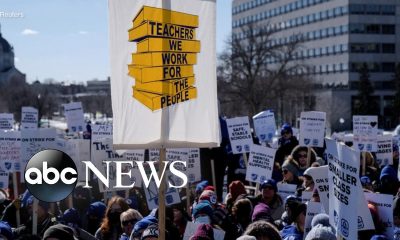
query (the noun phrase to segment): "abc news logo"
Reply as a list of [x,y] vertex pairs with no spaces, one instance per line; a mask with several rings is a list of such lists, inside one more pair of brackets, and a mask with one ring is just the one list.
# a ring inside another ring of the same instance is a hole
[[[50,150],[44,150],[36,154],[31,158],[26,167],[24,176],[26,185],[31,194],[41,201],[50,202],[56,202],[64,199],[70,195],[76,186],[78,179],[78,175],[76,166],[74,162],[68,155],[61,151],[49,149]],[[131,172],[124,172],[122,165],[127,164],[132,167],[136,162],[146,188],[148,188],[153,177],[158,189],[161,183],[161,180],[166,171],[167,165],[169,165],[169,170],[172,174],[181,179],[181,183],[178,187],[174,183],[168,182],[168,188],[180,188],[186,185],[188,181],[187,176],[180,170],[183,165],[186,169],[186,162],[180,161],[171,161],[173,162],[164,161],[164,167],[160,179],[153,160],[148,162],[151,172],[148,178],[146,172],[143,161],[103,161],[106,165],[106,177],[89,161],[83,161],[86,171],[85,188],[91,188],[88,183],[89,179],[89,169],[108,189],[110,186],[110,171],[114,171],[110,167],[110,163],[116,163],[115,171],[116,183],[115,188],[124,188],[128,189],[134,187],[135,181],[130,185],[122,185],[122,175],[131,177]],[[182,166],[174,167],[178,162]]]

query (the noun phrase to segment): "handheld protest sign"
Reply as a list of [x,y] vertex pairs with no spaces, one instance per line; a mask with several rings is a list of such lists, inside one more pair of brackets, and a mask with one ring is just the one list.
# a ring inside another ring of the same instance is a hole
[[64,104],[64,114],[66,118],[69,131],[72,132],[80,132],[85,130],[86,125],[84,119],[84,115],[83,111],[82,104],[81,102],[71,102],[73,103]]
[[274,149],[257,145],[252,145],[250,151],[249,160],[247,164],[246,175],[246,181],[254,182],[258,184],[272,177],[272,173],[274,165],[274,161],[276,150]]
[[14,117],[12,113],[0,113],[0,130],[9,130],[13,129],[14,123]]
[[324,143],[325,132],[326,114],[325,112],[320,112],[313,111],[309,112],[302,112],[300,119],[300,134],[299,145],[309,147],[323,147]]
[[377,142],[378,124],[378,120],[377,116],[353,116],[353,133],[354,139],[353,144],[354,148],[361,152],[365,151],[372,152],[377,152]]
[[228,131],[230,142],[232,149],[233,154],[241,154],[246,153],[250,151],[250,146],[253,145],[253,141],[248,117],[247,116],[245,117],[239,117],[227,119],[226,120]]
[[275,134],[277,129],[275,119],[274,113],[269,110],[258,113],[257,115],[253,116],[253,120],[255,132],[260,142],[263,143],[270,142]]
[[21,114],[21,129],[37,129],[38,127],[38,110],[32,107],[22,107]]
[[378,148],[376,154],[376,161],[379,166],[382,167],[386,165],[392,165],[393,163],[393,136],[391,135],[384,135],[382,136],[378,136],[377,146]]

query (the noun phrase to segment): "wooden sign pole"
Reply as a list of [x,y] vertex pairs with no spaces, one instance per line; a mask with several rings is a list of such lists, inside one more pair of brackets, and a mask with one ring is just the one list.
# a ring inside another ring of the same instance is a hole
[[38,218],[37,212],[38,210],[38,205],[39,201],[35,198],[33,198],[32,215],[33,213],[32,220],[32,235],[36,235],[37,234]]
[[[158,216],[159,238],[157,239],[164,240],[165,240],[165,226],[166,226],[165,222],[166,212],[165,195],[165,191],[166,185],[164,179],[165,179],[164,175],[160,180],[161,183],[159,188],[158,199]],[[159,177],[161,177],[164,163],[166,160],[166,151],[165,147],[160,149],[159,168]]]
[[215,194],[217,194],[216,189],[217,189],[216,182],[215,168],[215,164],[214,159],[211,159],[211,164],[212,176],[212,180],[215,191]]
[[310,167],[311,157],[311,147],[307,147],[307,166],[306,164],[307,168]]
[[[19,198],[18,195],[18,186],[17,173],[15,172],[12,173],[13,181],[13,188],[14,196],[14,200],[17,200]],[[16,220],[17,226],[20,226],[20,212],[18,207],[16,210]]]
[[362,175],[363,177],[366,173],[366,155],[367,153],[363,151],[362,154]]

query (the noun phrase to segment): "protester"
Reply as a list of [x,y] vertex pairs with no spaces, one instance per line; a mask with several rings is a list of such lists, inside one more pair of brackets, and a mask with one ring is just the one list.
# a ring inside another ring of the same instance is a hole
[[233,181],[229,186],[229,192],[226,197],[226,205],[229,213],[231,213],[232,208],[234,203],[239,196],[242,195],[246,195],[247,193],[244,185],[241,181],[237,180],[238,181]]
[[256,238],[258,240],[280,240],[282,239],[278,231],[275,226],[265,221],[261,220],[262,221],[257,221],[252,223],[249,225],[244,233],[244,235],[252,236]]
[[122,233],[120,218],[121,213],[127,210],[129,207],[124,199],[120,197],[116,196],[109,200],[107,208],[105,214],[105,216],[102,221],[100,228],[96,231],[95,235],[96,239],[102,240],[109,239],[118,239]]
[[313,192],[314,190],[314,181],[310,173],[314,167],[310,167],[305,170],[303,174],[303,182],[302,187],[304,190],[302,191],[309,192]]
[[156,217],[150,214],[149,215],[138,221],[135,225],[132,231],[130,238],[130,240],[140,240],[143,232],[148,226],[153,224],[157,224],[158,221],[157,221]]
[[262,202],[259,202],[254,208],[251,221],[254,222],[259,220],[263,220],[268,222],[273,223],[274,221],[271,216],[271,212],[269,206],[266,204]]
[[45,231],[43,236],[43,240],[77,240],[74,235],[74,233],[73,229],[65,225],[61,224],[57,224],[50,227]]
[[293,137],[293,132],[292,127],[288,124],[286,123],[282,125],[281,132],[281,137],[278,141],[279,147],[277,150],[275,157],[275,162],[277,162],[281,165],[287,156],[289,156],[292,152],[292,151],[299,143],[296,137],[294,135]]
[[89,233],[94,235],[99,227],[100,227],[101,222],[104,217],[106,209],[106,205],[104,203],[100,202],[95,202],[91,204],[90,205],[86,214],[87,221],[90,222],[90,223],[87,228],[87,229]]
[[136,223],[142,219],[143,219],[142,215],[136,210],[132,209],[127,209],[129,210],[124,211],[120,216],[121,225],[123,232],[120,238],[120,240],[129,240],[131,234],[134,226]]
[[327,227],[320,224],[314,226],[307,235],[305,239],[306,240],[336,240],[336,237],[334,233],[332,232],[330,227]]
[[307,159],[308,149],[309,148],[302,146],[296,146],[293,150],[287,160],[291,160],[297,163],[299,173],[298,174],[299,176],[303,176],[304,171],[311,166],[311,164],[315,162],[316,160],[317,155],[314,150],[311,147],[310,150],[309,163]]
[[397,194],[399,187],[399,181],[397,175],[397,173],[393,167],[389,165],[386,165],[382,170],[380,176],[380,187],[379,192],[385,194],[389,194],[393,195],[393,196]]
[[209,224],[200,224],[197,228],[194,234],[194,235],[191,236],[190,240],[214,240],[214,234],[213,227]]
[[[143,231],[142,235],[141,240],[158,240],[159,234],[159,228],[158,224],[151,224]],[[168,231],[165,230],[165,239],[170,239],[169,234],[168,236]]]
[[235,202],[233,207],[232,208],[232,218],[234,221],[242,230],[241,232],[244,232],[248,225],[250,224],[253,210],[253,208],[252,204],[250,200],[246,198],[242,198],[244,199],[240,199]]
[[393,206],[393,211],[394,229],[394,239],[396,240],[400,240],[400,197],[398,196],[394,199]]
[[200,201],[193,210],[192,217],[194,222],[197,223],[209,224],[211,223],[211,219],[213,215],[213,210],[211,206],[210,202],[206,201]]
[[290,211],[289,212],[289,218],[294,222],[290,225],[288,225],[283,228],[281,232],[282,238],[284,240],[303,240],[304,229],[306,210],[307,206],[303,203],[295,201],[291,201],[288,205]]
[[260,188],[261,194],[259,194],[256,198],[258,202],[262,202],[266,204],[269,208],[270,212],[270,215],[273,221],[280,219],[284,211],[284,205],[283,201],[281,197],[277,192],[277,185],[275,181],[276,180],[270,179],[265,181],[260,184]]
[[173,221],[179,232],[180,238],[184,238],[183,237],[187,224],[187,222],[191,221],[191,217],[188,214],[184,209],[181,204],[176,204],[172,206],[174,218],[173,217]]
[[7,222],[1,221],[0,222],[0,239],[9,240],[13,240],[14,238],[14,236],[11,227]]
[[291,184],[297,185],[297,187],[301,187],[302,183],[298,177],[299,177],[299,172],[300,174],[299,168],[296,162],[292,160],[289,159],[285,161],[282,166],[283,179],[280,183]]

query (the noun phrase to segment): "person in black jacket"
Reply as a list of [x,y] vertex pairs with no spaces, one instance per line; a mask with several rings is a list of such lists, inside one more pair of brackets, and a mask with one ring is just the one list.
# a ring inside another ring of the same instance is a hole
[[299,143],[296,137],[294,135],[293,137],[293,132],[292,127],[288,124],[286,123],[282,125],[281,132],[281,137],[278,142],[279,146],[275,156],[275,162],[279,163],[281,167],[286,157],[290,155],[292,151]]

